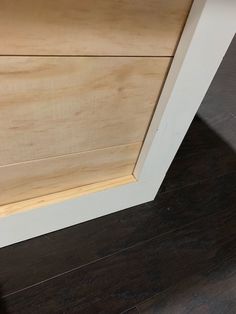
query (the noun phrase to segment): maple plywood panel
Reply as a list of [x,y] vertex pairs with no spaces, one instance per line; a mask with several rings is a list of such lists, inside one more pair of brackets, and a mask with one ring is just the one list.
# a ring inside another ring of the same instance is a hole
[[90,184],[131,175],[133,171],[141,146],[140,142],[135,144],[125,145],[77,154],[39,160],[0,167],[0,205],[15,202],[69,189]]
[[156,58],[106,57],[102,58],[92,57],[0,57],[0,165],[4,165],[62,155],[76,153],[108,147],[139,142],[143,140],[150,120],[171,58]]
[[37,1],[27,0],[0,0],[0,35],[1,41],[0,54],[22,55],[58,55],[133,55],[164,56],[173,56],[175,48],[190,8],[192,0],[100,0],[41,0]]
[[0,205],[0,218],[20,212],[25,211],[31,210],[40,206],[48,206],[57,203],[63,202],[71,199],[75,199],[89,194],[98,192],[128,184],[137,182],[133,175],[129,175],[123,177],[104,181],[78,187],[65,190],[58,192],[20,201],[3,205]]

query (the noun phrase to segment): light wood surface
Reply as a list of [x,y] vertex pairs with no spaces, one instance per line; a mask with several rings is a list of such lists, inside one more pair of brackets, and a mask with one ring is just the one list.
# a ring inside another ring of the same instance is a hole
[[158,110],[152,126],[148,133],[148,142],[153,144],[149,147],[149,152],[145,149],[146,160],[137,179],[137,183],[127,185],[82,197],[49,206],[41,207],[23,214],[13,215],[0,219],[0,247],[5,246],[92,219],[152,200],[157,192],[175,154],[215,74],[235,33],[235,14],[236,2],[229,0],[225,1],[219,0],[209,0],[205,1],[195,1],[186,28],[176,55],[174,63],[162,94],[164,96],[160,99],[161,111],[166,107],[160,123],[159,117],[160,111]]
[[191,5],[192,0],[88,0],[40,0],[36,1],[28,0],[0,0],[0,35],[1,41],[0,54],[22,55],[57,55],[128,55],[173,56],[175,48]]
[[[0,205],[0,217],[4,217],[21,212],[34,209],[34,208],[41,207],[63,202],[69,200],[90,194],[90,193],[94,193],[105,190],[136,182],[136,180],[133,175],[128,175],[130,176],[125,176],[120,178],[109,180],[104,181],[83,186],[67,190],[29,199],[22,201],[17,202],[4,205]],[[69,206],[67,210],[70,210]]]
[[5,204],[48,194],[72,188],[121,177],[133,174],[132,173],[141,147],[141,143],[120,146],[88,152],[57,157],[5,166],[0,167],[0,204]]
[[108,147],[139,142],[143,140],[148,126],[171,58],[146,58],[106,57],[102,58],[86,57],[0,57],[0,165],[3,165],[92,150]]

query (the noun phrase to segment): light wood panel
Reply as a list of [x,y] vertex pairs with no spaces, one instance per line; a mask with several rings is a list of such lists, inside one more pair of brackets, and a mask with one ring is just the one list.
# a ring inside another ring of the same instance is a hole
[[29,199],[17,202],[4,205],[0,205],[0,217],[4,217],[21,212],[34,209],[34,208],[51,205],[51,204],[58,203],[71,199],[76,198],[101,191],[136,182],[136,180],[133,175],[129,175],[120,178],[108,180],[79,187],[66,190]]
[[68,189],[108,180],[125,176],[132,175],[133,169],[141,146],[141,142],[135,144],[125,145],[83,153],[64,156],[28,162],[0,167],[0,204],[11,203]]
[[139,142],[143,140],[171,58],[146,58],[106,57],[102,58],[88,57],[0,57],[0,165],[4,165],[26,161],[98,149],[108,147]]
[[68,55],[72,54],[79,55],[133,55],[172,56],[191,5],[192,0],[88,0],[41,0],[37,1],[27,0],[0,0],[0,35],[1,41],[0,54],[47,55],[53,55],[57,54]]

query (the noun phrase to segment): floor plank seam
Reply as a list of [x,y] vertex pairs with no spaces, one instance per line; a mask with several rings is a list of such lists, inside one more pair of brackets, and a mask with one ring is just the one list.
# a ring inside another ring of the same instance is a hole
[[119,313],[121,314],[125,314],[129,312],[131,310],[136,310],[137,313],[140,314],[140,312],[136,306],[135,304],[134,306],[130,307],[127,309]]
[[[137,304],[130,309],[135,308],[136,308],[139,314],[140,312],[138,308],[138,307],[155,298],[162,294],[165,294],[172,290],[173,288],[178,287],[179,283],[179,282],[174,285],[172,285],[168,288],[161,291],[157,293],[156,293],[148,298]],[[202,272],[207,271],[205,272],[214,271],[217,267],[219,265],[215,265],[212,267],[207,267],[195,272],[189,276],[185,277],[183,281],[184,282],[195,276],[200,275]],[[236,258],[236,253],[230,258],[226,259],[227,263],[228,262],[233,259]],[[122,312],[121,314],[123,314]],[[235,239],[236,241],[236,238]]]
[[55,275],[32,285],[27,286],[23,288],[6,294],[7,295],[2,295],[2,299],[4,299],[15,294],[21,293],[21,292],[32,288],[40,285],[46,282],[50,281],[68,274],[69,273],[73,272],[86,267],[90,265],[94,264],[103,260],[109,259],[113,256],[118,255],[131,249],[142,245],[149,242],[153,241],[154,239],[158,239],[167,235],[186,228],[197,223],[203,219],[207,218],[209,216],[215,217],[220,213],[215,213],[213,214],[208,214],[204,215],[193,221],[178,228],[176,228],[172,230],[167,231],[157,236],[152,237],[148,239],[137,243],[126,248],[120,250],[113,253],[100,258],[94,260],[90,262],[71,269],[59,274]]
[[191,183],[187,184],[185,184],[185,185],[178,188],[169,189],[165,191],[161,192],[160,190],[160,192],[156,197],[163,195],[167,193],[178,191],[187,187],[190,187],[195,185],[198,184],[204,183],[210,180],[214,180],[222,178],[231,175],[229,176],[234,175],[236,174],[236,171],[232,171],[234,172],[230,172],[220,175],[216,175],[216,176],[212,178],[212,176],[210,179],[208,178]]

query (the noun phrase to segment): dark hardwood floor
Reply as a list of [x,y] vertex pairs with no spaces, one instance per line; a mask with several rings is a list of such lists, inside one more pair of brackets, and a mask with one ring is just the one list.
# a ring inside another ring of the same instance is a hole
[[[4,248],[0,250],[0,313],[19,314],[69,313],[108,314],[118,313],[135,314],[141,313],[182,314],[236,314],[236,158],[235,151],[199,117],[195,118],[169,170],[155,201],[141,205],[40,237]],[[230,110],[235,110],[235,103],[231,100],[236,99],[232,94],[228,99],[232,102]],[[234,140],[232,126],[230,122],[230,143]],[[222,80],[227,81],[225,71]],[[233,67],[228,67],[228,71],[233,71]],[[224,124],[220,123],[221,131]]]
[[236,314],[236,266],[235,268],[236,258],[227,259],[227,261],[208,268],[207,271],[203,271],[193,276],[186,280],[180,282],[171,288],[140,304],[135,308],[131,309],[136,313],[151,314],[155,313],[168,314],[172,313],[177,314],[187,313],[202,314],[206,313],[231,314]]
[[235,153],[196,116],[178,153],[154,202],[145,204],[37,238],[4,248],[0,250],[0,281],[2,298],[0,313],[111,313],[186,313],[236,313],[236,213],[235,209],[236,195],[236,162]]

